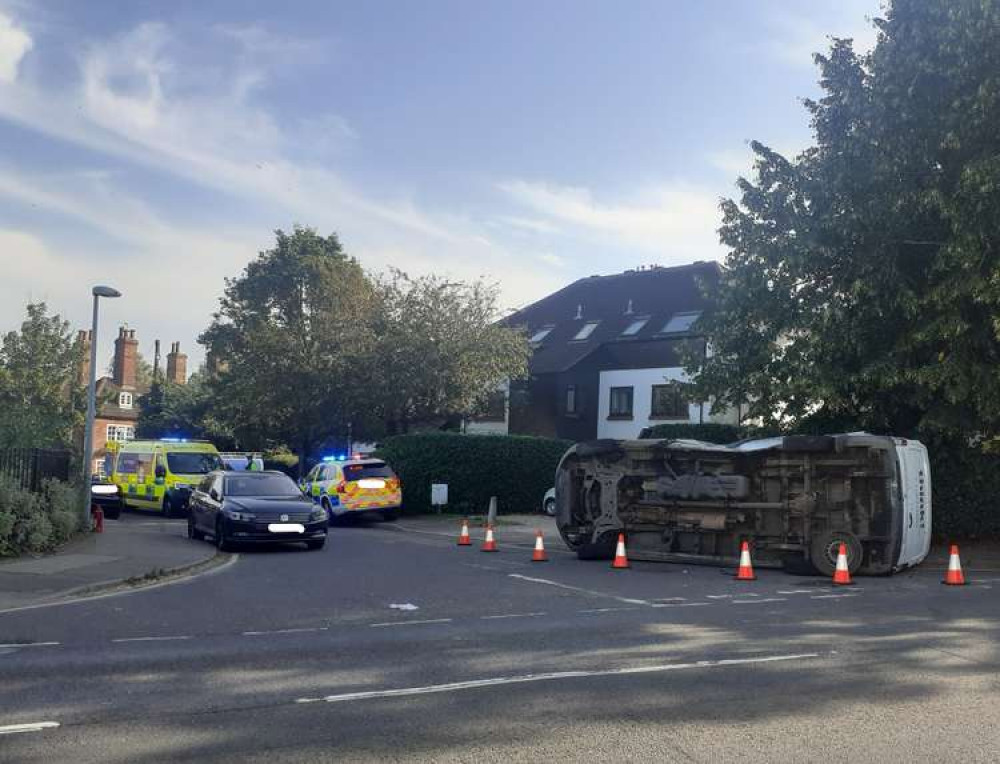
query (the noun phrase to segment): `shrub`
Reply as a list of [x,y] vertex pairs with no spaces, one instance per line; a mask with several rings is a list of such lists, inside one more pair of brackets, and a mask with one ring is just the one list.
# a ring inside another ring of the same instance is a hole
[[297,480],[298,474],[298,457],[290,452],[284,451],[263,453],[263,468],[266,470],[275,470],[280,471]]
[[390,463],[402,482],[404,512],[410,514],[431,511],[430,496],[432,482],[448,484],[449,510],[467,513],[487,511],[490,496],[497,496],[498,512],[533,512],[538,510],[545,492],[553,486],[555,471],[561,457],[572,443],[568,441],[536,437],[492,435],[468,435],[445,433],[428,433],[390,437],[381,444],[375,455]]
[[43,482],[41,491],[36,494],[21,488],[4,479],[0,479],[0,556],[15,556],[26,552],[37,553],[50,551],[70,538],[80,528],[81,520],[80,508],[83,500],[79,490],[61,481],[50,479]]
[[733,425],[712,423],[702,424],[660,424],[644,429],[640,435],[641,439],[688,439],[720,444],[731,443],[746,437],[745,430]]

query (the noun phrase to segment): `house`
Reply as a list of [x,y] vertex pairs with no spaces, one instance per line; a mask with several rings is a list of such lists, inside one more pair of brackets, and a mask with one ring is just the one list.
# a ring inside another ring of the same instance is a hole
[[684,343],[705,353],[705,342],[697,333],[697,320],[708,307],[704,291],[717,283],[721,272],[716,262],[699,262],[677,267],[647,267],[607,276],[593,276],[579,280],[505,318],[505,325],[525,327],[535,350],[529,364],[530,379],[509,383],[490,400],[486,413],[466,424],[467,433],[532,434],[580,441],[598,438],[636,438],[644,427],[661,423],[736,423],[736,411],[711,416],[709,402],[691,400],[683,384],[687,380],[680,352]]
[[[139,401],[141,396],[148,392],[148,380],[140,379],[139,368],[141,359],[134,328],[120,327],[116,342],[111,376],[98,377],[96,384],[97,408],[94,425],[92,458],[94,474],[102,475],[105,471],[105,460],[108,442],[126,442],[134,439],[140,412]],[[185,384],[187,379],[187,356],[180,352],[180,343],[174,342],[166,359],[166,380],[178,384]],[[84,360],[80,370],[81,385],[89,382],[89,367],[91,332],[80,330],[79,341],[84,349]],[[157,341],[153,371],[154,379],[159,375],[159,341]]]

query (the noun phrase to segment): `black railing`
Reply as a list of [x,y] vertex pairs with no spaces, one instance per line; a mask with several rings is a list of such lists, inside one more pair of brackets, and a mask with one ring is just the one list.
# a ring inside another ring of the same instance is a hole
[[10,480],[20,487],[35,492],[39,491],[44,480],[50,478],[69,481],[72,467],[72,453],[66,450],[23,448],[12,449],[0,449],[0,475]]

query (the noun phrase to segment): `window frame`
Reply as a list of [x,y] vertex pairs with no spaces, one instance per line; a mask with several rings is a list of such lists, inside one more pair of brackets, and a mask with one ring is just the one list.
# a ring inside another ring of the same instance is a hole
[[127,391],[120,391],[118,398],[118,407],[124,409],[132,409],[134,405],[134,397],[132,393]]
[[[570,342],[585,342],[589,340],[601,322],[600,320],[592,320],[585,322],[571,339]],[[585,336],[580,336],[582,334]]]
[[[570,384],[565,386],[563,401],[564,415],[571,417],[578,417],[580,412],[579,399],[579,392],[577,384]],[[569,405],[572,395],[573,406]]]
[[529,342],[534,345],[541,344],[549,335],[555,327],[552,325],[544,325],[536,330],[529,339]]
[[[608,420],[634,420],[634,404],[635,400],[634,391],[634,385],[617,385],[609,387],[609,399]],[[627,391],[628,408],[627,413],[620,410],[616,412],[615,403],[616,397],[616,393],[621,394],[621,391]]]
[[[674,312],[660,330],[657,334],[664,335],[683,335],[692,333],[694,326],[703,314],[703,311],[680,311]],[[682,317],[690,316],[694,317],[685,328],[677,329],[670,329],[670,324],[676,319]]]
[[[626,327],[622,331],[619,336],[621,338],[629,338],[634,337],[642,331],[650,321],[651,317],[649,316],[640,316],[632,319]],[[633,331],[629,331],[632,327],[636,327]]]
[[[690,417],[689,409],[690,402],[686,397],[683,390],[679,384],[667,382],[668,383],[655,384],[651,386],[650,401],[650,420],[688,421]],[[678,413],[674,414],[657,411],[657,391],[666,389],[671,394],[677,406]]]

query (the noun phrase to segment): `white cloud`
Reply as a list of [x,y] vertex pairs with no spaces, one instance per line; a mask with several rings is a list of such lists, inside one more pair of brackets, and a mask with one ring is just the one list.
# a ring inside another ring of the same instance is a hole
[[19,65],[22,59],[33,46],[33,41],[30,35],[23,29],[17,26],[11,18],[0,12],[0,82],[13,83],[17,78]]
[[717,195],[709,191],[679,183],[666,183],[624,200],[599,201],[589,189],[520,180],[503,183],[500,187],[513,198],[544,218],[557,222],[567,231],[567,226],[575,226],[580,237],[596,233],[601,235],[609,242],[628,245],[657,253],[673,262],[716,258],[724,255],[716,233],[721,221]]
[[548,253],[543,253],[538,256],[539,260],[547,264],[557,268],[566,268],[567,262],[565,258],[556,254],[546,252]]
[[828,53],[832,37],[853,39],[854,51],[863,54],[874,49],[877,39],[877,30],[869,19],[879,16],[881,3],[877,0],[851,0],[829,6],[829,11],[835,16],[819,18],[814,14],[806,16],[790,5],[783,7],[781,13],[774,16],[771,21],[773,36],[767,44],[767,49],[773,57],[795,67],[813,67],[813,53]]

